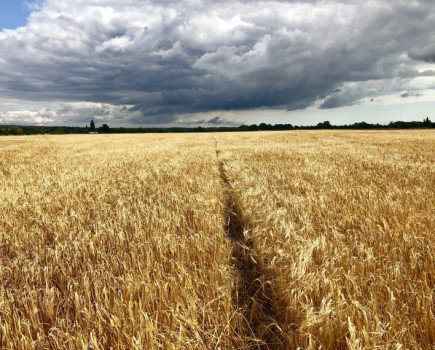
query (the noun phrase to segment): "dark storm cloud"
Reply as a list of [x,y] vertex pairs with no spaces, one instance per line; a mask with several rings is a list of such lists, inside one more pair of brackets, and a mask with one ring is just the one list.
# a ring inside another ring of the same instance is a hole
[[413,59],[422,61],[430,63],[435,63],[435,37],[430,45],[428,45],[420,48],[416,48],[412,49],[409,53],[409,57]]
[[382,81],[399,77],[409,79],[422,75],[415,68],[417,61],[434,62],[434,46],[427,43],[435,42],[435,19],[432,2],[428,1],[333,1],[229,1],[191,0],[181,1],[95,0],[87,1],[45,0],[30,17],[27,26],[13,31],[0,31],[0,96],[30,100],[88,102],[80,105],[66,104],[68,110],[58,109],[54,118],[64,115],[81,122],[93,115],[108,119],[128,120],[133,123],[165,123],[173,121],[177,114],[218,110],[234,110],[264,108],[300,109],[309,106],[318,99],[324,99],[321,108],[334,108],[355,103],[361,98],[374,95],[373,91],[354,89],[352,93],[341,91],[341,84],[351,82]]
[[325,109],[336,108],[345,105],[338,97],[334,96],[327,98],[320,106],[321,109]]

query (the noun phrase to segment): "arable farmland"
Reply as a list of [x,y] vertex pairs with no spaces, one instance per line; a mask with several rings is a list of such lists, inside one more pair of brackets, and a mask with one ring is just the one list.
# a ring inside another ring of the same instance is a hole
[[194,136],[110,136],[89,135],[85,136],[0,138],[1,169],[0,208],[0,347],[19,349],[50,348],[148,348],[200,348],[207,349],[226,344],[240,345],[236,331],[241,318],[232,301],[234,273],[231,267],[231,247],[223,229],[223,196],[213,145],[207,138]]
[[341,132],[271,133],[233,137],[229,135],[222,138],[220,155],[228,180],[232,185],[237,206],[246,229],[245,236],[256,255],[264,281],[270,284],[270,291],[275,320],[281,329],[287,348],[360,349],[388,348],[429,349],[435,347],[435,199],[435,132]]
[[21,349],[47,348],[140,349],[387,349],[432,349],[435,344],[435,131],[367,132],[326,131],[294,131],[243,133],[0,137],[0,348]]

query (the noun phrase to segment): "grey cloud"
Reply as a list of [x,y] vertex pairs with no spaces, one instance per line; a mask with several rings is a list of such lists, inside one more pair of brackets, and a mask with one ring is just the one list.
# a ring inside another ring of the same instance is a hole
[[333,96],[328,98],[320,105],[321,110],[322,109],[326,109],[335,108],[346,105],[346,103],[340,100],[340,98],[336,96]]
[[319,109],[329,109],[360,104],[364,103],[363,98],[367,101],[374,102],[377,96],[388,95],[394,95],[398,94],[401,98],[414,97],[419,97],[424,95],[415,89],[415,80],[419,77],[425,77],[424,72],[422,73],[417,72],[412,77],[396,79],[372,80],[361,82],[348,82],[341,85],[340,89],[336,89],[331,93],[324,97],[319,104]]
[[217,117],[212,118],[207,121],[207,123],[214,124],[218,124],[222,123],[222,121],[220,117],[219,116],[215,116]]
[[[81,122],[94,115],[104,120],[128,120],[132,123],[171,123],[181,114],[223,110],[236,110],[262,108],[304,109],[323,97],[321,108],[333,108],[356,103],[359,99],[376,95],[376,91],[354,87],[351,94],[340,87],[347,82],[363,83],[371,80],[386,81],[397,77],[411,79],[419,75],[414,59],[433,63],[433,46],[425,45],[434,35],[434,17],[430,16],[432,5],[429,1],[404,0],[375,2],[326,0],[322,1],[213,1],[209,0],[187,1],[92,0],[88,1],[44,0],[31,16],[26,27],[0,32],[0,97],[32,100],[86,102],[93,105],[66,105],[50,117]],[[388,83],[381,90],[387,92]],[[213,124],[213,118],[206,122]]]
[[241,124],[225,118],[223,118],[219,116],[216,116],[208,119],[190,119],[190,118],[178,120],[177,123],[187,126],[198,125],[212,126],[216,127],[221,126],[237,126]]
[[418,60],[430,63],[435,63],[435,39],[434,42],[430,45],[420,48],[416,48],[412,49],[409,53],[409,57],[415,60]]
[[419,93],[405,92],[400,95],[401,98],[415,97],[419,97],[423,95]]

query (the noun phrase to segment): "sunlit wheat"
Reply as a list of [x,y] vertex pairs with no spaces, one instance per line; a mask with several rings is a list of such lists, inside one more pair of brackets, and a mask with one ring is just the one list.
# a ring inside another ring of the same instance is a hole
[[[267,346],[294,349],[431,349],[435,343],[435,244],[435,135],[434,131],[366,132],[328,131],[256,132],[255,133],[46,136],[0,138],[0,347],[8,349],[62,348],[125,349],[247,349]],[[239,219],[237,233],[227,232],[234,217]]]
[[427,349],[435,345],[435,244],[435,132],[342,132],[310,132],[245,134],[237,138],[232,135],[223,136],[220,140],[227,176],[233,185],[240,210],[249,229],[247,235],[252,238],[263,272],[271,282],[276,313],[289,348],[328,349],[418,348]]
[[82,136],[7,138],[0,139],[1,168],[0,180],[0,347],[21,349],[70,347],[117,348],[200,348],[209,349],[227,344],[237,347],[238,339],[234,333],[241,316],[231,302],[234,285],[230,246],[223,229],[223,195],[213,145],[209,138],[166,136],[116,136],[86,135]]

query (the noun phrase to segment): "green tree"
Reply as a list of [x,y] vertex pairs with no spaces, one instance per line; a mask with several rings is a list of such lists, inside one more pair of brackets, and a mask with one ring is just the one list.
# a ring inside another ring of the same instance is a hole
[[9,129],[9,130],[12,135],[23,135],[24,133],[23,129],[20,127],[16,126]]
[[90,125],[90,132],[94,132],[96,131],[95,124],[93,120],[91,120]]
[[57,135],[61,134],[65,134],[65,132],[64,128],[58,128],[54,130],[53,134],[59,134]]
[[428,117],[426,117],[423,121],[423,125],[426,127],[431,127],[432,123]]
[[102,124],[102,125],[99,129],[100,132],[105,133],[110,133],[110,127],[106,124]]
[[318,129],[332,129],[332,126],[329,121],[325,121],[322,123],[318,123],[316,127]]

